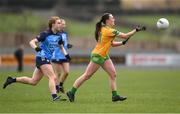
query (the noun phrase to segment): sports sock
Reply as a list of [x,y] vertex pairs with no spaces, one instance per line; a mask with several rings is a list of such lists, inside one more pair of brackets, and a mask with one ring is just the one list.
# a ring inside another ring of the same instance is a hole
[[63,86],[63,82],[60,82],[59,85],[60,86],[62,87]]
[[59,85],[56,85],[56,90],[59,90]]
[[53,99],[57,97],[57,94],[52,94]]
[[77,90],[77,88],[73,87],[72,86],[71,93],[74,94],[75,94]]
[[16,78],[14,77],[12,77],[12,82],[16,82]]
[[118,96],[117,91],[112,91],[112,96],[117,96],[117,94]]

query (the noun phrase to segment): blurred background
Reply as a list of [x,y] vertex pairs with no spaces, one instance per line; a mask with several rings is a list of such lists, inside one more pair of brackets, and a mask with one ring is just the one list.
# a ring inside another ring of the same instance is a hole
[[[66,30],[69,36],[69,43],[73,44],[73,48],[68,51],[72,57],[72,65],[86,65],[89,61],[89,54],[96,44],[94,36],[95,26],[96,23],[100,18],[103,13],[108,12],[112,13],[116,19],[116,29],[125,33],[133,29],[137,25],[143,25],[147,26],[147,31],[139,33],[132,37],[129,41],[127,45],[115,48],[111,48],[111,52],[110,54],[113,61],[116,65],[135,67],[157,67],[180,68],[180,20],[180,0],[37,0],[14,0],[0,0],[0,70],[16,70],[17,62],[14,55],[19,49],[19,56],[23,55],[23,62],[24,70],[28,70],[34,68],[35,62],[35,51],[29,46],[29,41],[36,36],[42,31],[46,29],[48,20],[52,16],[57,15],[66,20],[67,26]],[[158,30],[156,27],[156,23],[159,18],[167,18],[170,23],[170,27],[165,30]]]

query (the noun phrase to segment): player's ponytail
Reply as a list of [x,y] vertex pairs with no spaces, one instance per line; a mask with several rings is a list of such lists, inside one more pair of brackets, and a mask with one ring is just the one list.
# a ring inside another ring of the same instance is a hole
[[97,24],[96,22],[96,24],[95,37],[95,38],[98,43],[99,33],[102,26],[101,22],[102,23],[100,20]]
[[101,20],[100,21],[96,23],[95,37],[95,38],[98,43],[100,31],[102,26],[106,24],[106,20],[110,18],[109,17],[110,13],[105,13],[101,18]]

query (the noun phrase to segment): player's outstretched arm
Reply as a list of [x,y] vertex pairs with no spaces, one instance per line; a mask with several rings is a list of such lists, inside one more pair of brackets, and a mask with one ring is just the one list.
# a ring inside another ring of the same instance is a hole
[[121,33],[117,36],[120,38],[126,39],[132,36],[137,32],[136,29],[133,29],[133,30],[127,33]]
[[[132,36],[137,32],[141,31],[145,31],[146,29],[146,27],[144,26],[140,27],[142,26],[136,26],[136,28],[130,32],[126,34],[122,33],[122,36],[118,36],[121,38],[125,38],[127,40],[122,41],[122,45],[125,45],[131,37]],[[120,33],[120,35],[121,35],[121,34]]]
[[136,32],[145,31],[146,29],[146,27],[144,26],[138,26],[140,25],[137,26],[131,31],[127,33],[121,33],[117,36],[124,39],[127,39],[134,35]]

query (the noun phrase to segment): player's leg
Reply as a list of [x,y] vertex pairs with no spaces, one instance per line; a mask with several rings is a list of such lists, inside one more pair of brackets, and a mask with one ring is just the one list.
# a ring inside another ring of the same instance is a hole
[[69,62],[65,62],[61,64],[63,65],[62,66],[63,72],[61,73],[59,87],[61,92],[64,93],[64,89],[63,85],[66,79],[69,74]]
[[112,101],[122,101],[126,99],[126,97],[119,96],[117,93],[117,89],[116,78],[116,71],[114,66],[111,60],[112,59],[107,59],[109,60],[106,60],[102,66],[103,69],[108,73],[109,77],[110,86],[112,91]]
[[71,91],[68,91],[67,94],[68,97],[71,102],[74,102],[74,97],[75,93],[80,86],[87,80],[99,69],[100,65],[93,62],[90,62],[85,71],[81,76],[77,79],[76,80],[74,83],[72,88]]
[[100,65],[93,62],[90,62],[85,71],[78,79],[74,82],[73,87],[78,88],[84,83],[82,82],[85,82],[87,80],[99,69]]
[[57,99],[59,99],[58,95],[57,97],[56,86],[56,76],[54,72],[53,68],[51,64],[44,64],[40,66],[40,68],[44,75],[48,77],[49,89],[52,95],[54,101]]
[[26,77],[17,77],[16,80],[17,82],[27,84],[34,85],[34,86],[42,79],[43,75],[43,74],[40,69],[36,68],[35,68],[32,78]]
[[117,90],[116,83],[116,71],[114,66],[111,60],[112,59],[107,59],[109,60],[106,60],[102,66],[103,69],[107,72],[109,76],[110,86],[112,91],[116,91]]
[[52,64],[55,74],[57,78],[56,83],[56,90],[58,94],[60,90],[59,85],[61,73],[62,65],[61,64],[52,62]]
[[32,78],[26,76],[20,77],[8,77],[5,83],[4,82],[4,87],[2,88],[6,88],[9,84],[16,82],[23,83],[23,84],[36,85],[41,79],[43,75],[41,71],[39,69],[35,68]]

